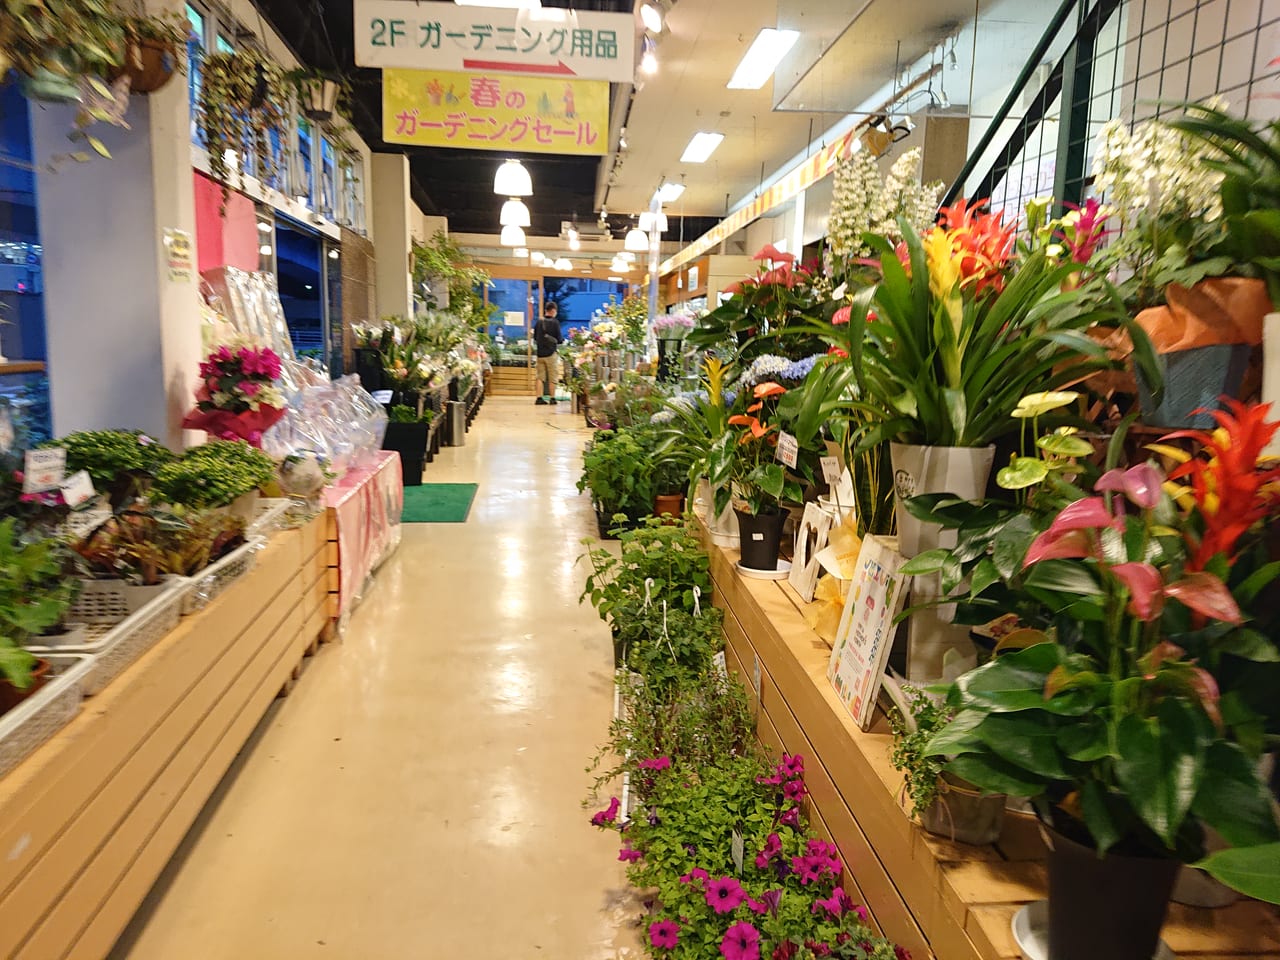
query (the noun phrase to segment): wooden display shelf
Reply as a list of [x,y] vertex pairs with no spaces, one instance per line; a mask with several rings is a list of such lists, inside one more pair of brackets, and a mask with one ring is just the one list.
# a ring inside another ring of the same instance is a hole
[[[712,546],[703,527],[704,542],[710,552],[715,605],[725,611],[726,659],[730,673],[740,678],[757,710],[759,739],[774,750],[803,754],[815,829],[837,843],[848,869],[847,889],[870,910],[875,928],[910,950],[915,960],[1014,960],[1022,956],[1011,933],[1011,918],[1025,904],[1047,896],[1045,849],[1034,818],[1009,813],[1000,842],[987,848],[957,844],[927,833],[908,817],[899,800],[904,782],[889,762],[892,738],[886,717],[878,711],[871,731],[860,731],[825,677],[830,648],[802,619],[803,603],[787,583],[742,578],[734,568],[739,553]],[[1178,957],[1199,959],[1280,957],[1280,919],[1271,906],[1254,901],[1244,901],[1217,911],[1172,904],[1162,936]]]
[[47,369],[44,361],[7,361],[0,363],[0,376],[21,374],[42,373]]
[[536,384],[535,370],[532,366],[522,367],[514,367],[494,366],[489,383],[490,396],[535,396]]
[[197,614],[189,617],[98,695],[85,701],[77,718],[0,782],[0,956],[14,960],[102,960],[111,948],[273,699],[296,680],[302,659],[328,624],[326,546],[321,519],[302,528],[274,533],[254,568]]

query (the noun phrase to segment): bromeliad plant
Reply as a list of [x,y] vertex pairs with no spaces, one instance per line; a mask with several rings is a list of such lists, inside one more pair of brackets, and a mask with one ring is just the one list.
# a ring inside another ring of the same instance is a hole
[[855,322],[825,327],[824,338],[849,357],[857,391],[850,407],[862,415],[857,446],[866,450],[883,441],[942,446],[984,446],[1010,431],[1010,415],[1022,398],[1033,392],[1057,389],[1111,363],[1103,347],[1084,334],[1097,324],[1123,325],[1133,338],[1135,359],[1154,384],[1160,381],[1150,343],[1106,286],[1081,288],[1077,283],[1082,266],[1067,248],[1017,251],[1014,227],[961,202],[944,211],[939,225],[921,236],[903,220],[903,243],[896,252],[884,238],[869,238],[879,254],[880,284],[858,292],[850,309]]
[[[1068,835],[1105,852],[1173,857],[1202,867],[1227,884],[1259,898],[1280,902],[1280,834],[1267,788],[1257,775],[1257,746],[1238,736],[1212,673],[1188,654],[1184,637],[1202,631],[1227,633],[1246,619],[1226,582],[1235,541],[1210,539],[1209,530],[1249,530],[1260,519],[1238,501],[1220,501],[1207,513],[1180,514],[1157,467],[1142,463],[1126,471],[1110,470],[1095,482],[1093,495],[1070,502],[1031,543],[1019,565],[1025,574],[1017,588],[1045,610],[1045,629],[1020,629],[1002,640],[997,659],[957,679],[947,698],[956,718],[929,743],[928,754],[956,757],[944,769],[989,791],[1033,798],[1042,816]],[[1215,828],[1233,847],[1203,861],[1203,826]],[[1273,568],[1247,587],[1249,596],[1278,573]]]

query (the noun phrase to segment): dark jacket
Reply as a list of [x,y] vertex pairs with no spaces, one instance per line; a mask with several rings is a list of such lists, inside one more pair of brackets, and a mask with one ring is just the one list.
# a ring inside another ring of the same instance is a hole
[[[548,357],[556,354],[556,348],[564,339],[558,319],[543,317],[534,327],[534,339],[537,358]],[[550,342],[554,337],[554,345]]]

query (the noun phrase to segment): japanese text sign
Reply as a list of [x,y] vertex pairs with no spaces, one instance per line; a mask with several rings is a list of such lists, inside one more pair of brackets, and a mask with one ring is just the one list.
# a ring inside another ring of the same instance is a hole
[[387,143],[540,153],[605,155],[608,136],[609,85],[603,81],[391,69],[383,72],[383,138]]
[[407,0],[354,0],[355,62],[363,67],[483,71],[630,82],[634,79],[636,25],[633,15],[569,10],[564,8],[520,9],[464,6],[442,2],[411,2]]

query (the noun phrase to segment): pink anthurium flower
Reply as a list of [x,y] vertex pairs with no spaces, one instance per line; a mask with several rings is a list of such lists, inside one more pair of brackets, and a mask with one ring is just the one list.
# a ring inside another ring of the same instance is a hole
[[1159,504],[1162,493],[1162,476],[1151,464],[1143,463],[1122,472],[1117,469],[1110,470],[1098,479],[1094,487],[1095,491],[1121,492],[1133,503],[1140,508],[1146,510],[1152,509]]
[[851,318],[851,306],[847,305],[838,309],[832,317],[832,321],[833,325],[841,325],[849,323]]
[[1110,572],[1123,582],[1130,592],[1129,610],[1141,620],[1149,622],[1159,616],[1163,608],[1163,582],[1159,571],[1150,564],[1142,562],[1130,562],[1110,567]]
[[1177,600],[1192,610],[1208,618],[1234,624],[1242,623],[1243,617],[1234,598],[1222,580],[1209,572],[1197,571],[1185,575],[1182,579],[1164,588],[1163,595]]
[[1072,530],[1056,536],[1050,530],[1043,533],[1031,544],[1024,561],[1024,568],[1036,562],[1052,559],[1082,558],[1094,555],[1094,547],[1090,536],[1085,530]]
[[797,259],[795,255],[778,250],[773,244],[766,244],[752,259],[758,261],[769,260],[778,262],[793,263]]
[[1057,535],[1074,530],[1094,530],[1109,526],[1118,529],[1123,529],[1123,521],[1107,509],[1106,503],[1102,497],[1089,497],[1071,503],[1060,512],[1051,525],[1048,532]]

